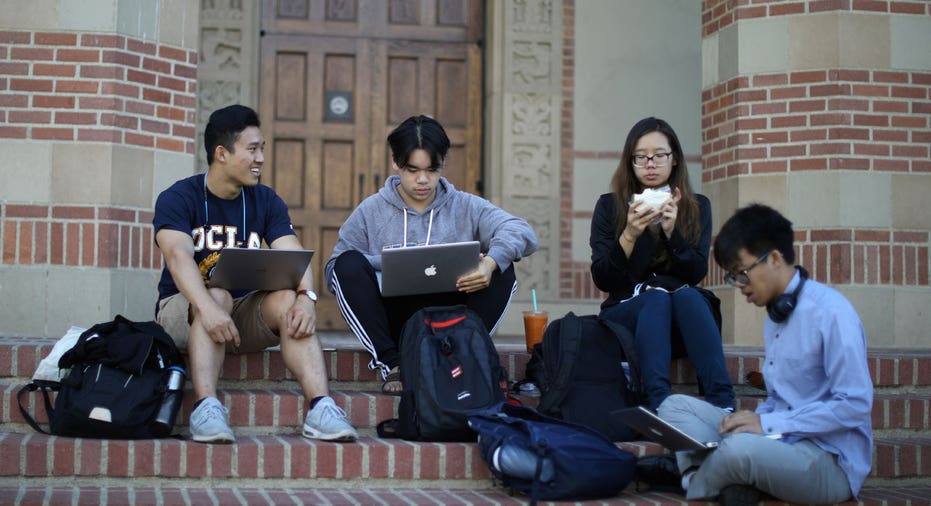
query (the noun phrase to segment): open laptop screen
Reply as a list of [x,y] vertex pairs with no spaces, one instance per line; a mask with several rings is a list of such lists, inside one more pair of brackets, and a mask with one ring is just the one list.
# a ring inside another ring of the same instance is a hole
[[234,290],[276,290],[297,288],[314,254],[314,250],[304,250],[241,248],[224,248],[221,253],[210,279],[210,286]]
[[383,296],[398,296],[449,292],[456,291],[456,279],[478,268],[480,259],[480,245],[478,241],[465,242],[386,249],[382,251],[382,271],[381,288]]

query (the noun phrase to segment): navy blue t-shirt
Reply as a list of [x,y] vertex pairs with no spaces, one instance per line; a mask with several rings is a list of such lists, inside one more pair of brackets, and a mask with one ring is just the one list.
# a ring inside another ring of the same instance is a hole
[[[206,283],[209,274],[219,257],[219,251],[226,247],[237,247],[260,248],[263,242],[270,244],[280,237],[294,234],[287,207],[280,197],[269,187],[261,184],[251,187],[243,187],[241,195],[229,200],[220,198],[207,191],[204,175],[196,175],[178,181],[160,194],[156,201],[153,224],[156,233],[163,228],[180,231],[191,235],[194,242],[194,258]],[[179,292],[166,265],[158,286],[159,300]],[[249,291],[230,291],[234,298],[244,295]]]

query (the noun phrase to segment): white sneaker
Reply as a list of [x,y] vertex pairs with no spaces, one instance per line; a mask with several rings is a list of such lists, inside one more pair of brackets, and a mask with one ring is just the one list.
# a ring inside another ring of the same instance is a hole
[[335,404],[332,398],[324,397],[306,415],[302,433],[304,437],[332,441],[352,441],[358,439],[358,433],[347,421],[345,412]]
[[193,440],[197,442],[229,444],[234,442],[235,438],[231,429],[228,424],[227,419],[228,410],[223,406],[217,398],[209,397],[204,399],[192,413],[190,417],[190,430]]

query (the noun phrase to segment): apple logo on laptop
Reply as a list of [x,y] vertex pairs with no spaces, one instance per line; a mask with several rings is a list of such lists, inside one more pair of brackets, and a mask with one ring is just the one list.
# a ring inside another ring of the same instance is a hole
[[427,276],[434,276],[437,274],[437,270],[435,266],[436,265],[431,265],[424,270],[424,274]]

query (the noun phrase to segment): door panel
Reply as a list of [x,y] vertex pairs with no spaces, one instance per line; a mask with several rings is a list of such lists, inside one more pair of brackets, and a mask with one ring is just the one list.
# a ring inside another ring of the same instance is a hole
[[[262,182],[271,186],[285,199],[301,244],[318,252],[314,258],[315,290],[322,296],[318,305],[318,329],[346,328],[333,298],[324,287],[323,268],[338,238],[338,229],[359,202],[378,190],[392,170],[385,137],[399,123],[413,114],[429,114],[445,125],[452,144],[444,174],[459,189],[475,192],[480,188],[481,166],[482,71],[481,66],[482,1],[473,0],[264,0],[259,111],[266,140],[266,167]],[[329,107],[341,100],[342,108]]]

